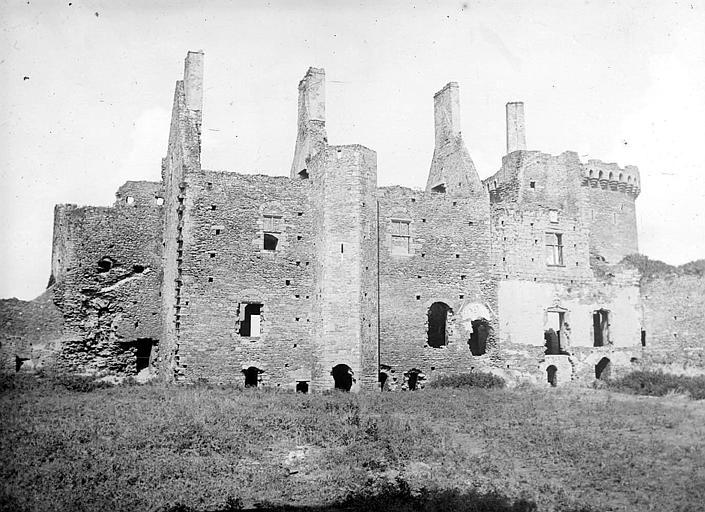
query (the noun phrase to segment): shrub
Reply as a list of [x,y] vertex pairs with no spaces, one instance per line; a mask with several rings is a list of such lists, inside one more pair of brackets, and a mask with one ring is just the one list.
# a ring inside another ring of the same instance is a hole
[[620,378],[607,381],[606,385],[609,389],[641,395],[658,396],[663,396],[669,393],[681,393],[686,392],[695,400],[705,399],[705,377],[692,377],[682,376],[664,373],[660,371],[634,371]]
[[428,387],[435,388],[469,388],[473,387],[482,388],[503,388],[507,385],[503,378],[487,372],[478,372],[458,374],[447,376],[443,376],[430,382]]

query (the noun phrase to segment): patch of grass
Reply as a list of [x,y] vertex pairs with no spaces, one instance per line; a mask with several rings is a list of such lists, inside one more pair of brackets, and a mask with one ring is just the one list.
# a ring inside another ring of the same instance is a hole
[[692,377],[669,374],[658,371],[645,371],[634,371],[620,378],[612,380],[608,380],[605,384],[607,388],[617,391],[631,393],[640,395],[659,396],[664,396],[670,393],[687,393],[692,399],[699,400],[705,399],[705,377]]
[[118,510],[226,511],[257,507],[267,510],[315,511],[354,510],[475,510],[479,511],[588,510],[690,510],[705,502],[704,402],[645,400],[604,391],[483,389],[477,388],[426,389],[417,392],[360,394],[335,393],[307,395],[246,389],[154,385],[148,386],[117,386],[82,394],[51,386],[8,390],[0,396],[0,510]]
[[503,388],[507,385],[504,379],[491,373],[478,371],[469,373],[449,375],[440,377],[430,382],[427,387],[436,388],[481,388],[485,389],[496,388]]

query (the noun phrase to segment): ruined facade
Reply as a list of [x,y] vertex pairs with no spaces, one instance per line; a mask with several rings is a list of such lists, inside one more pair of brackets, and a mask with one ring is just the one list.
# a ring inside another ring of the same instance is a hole
[[552,155],[526,149],[523,103],[507,103],[507,152],[497,173],[481,181],[460,131],[459,86],[450,82],[434,96],[435,143],[426,190],[377,186],[376,152],[359,145],[329,145],[325,125],[325,73],[311,67],[299,84],[298,130],[290,176],[275,177],[203,170],[200,163],[203,92],[203,53],[188,52],[183,80],[176,82],[169,141],[160,182],[127,182],[117,193],[113,208],[56,206],[50,293],[60,325],[40,349],[18,348],[7,338],[0,349],[6,371],[23,366],[14,357],[68,371],[155,375],[182,382],[208,381],[306,391],[328,389],[414,389],[438,375],[485,369],[515,382],[523,380],[555,385],[601,378],[630,369],[643,358],[645,326],[638,270],[619,261],[637,250],[635,202],[640,190],[639,169],[591,160],[584,164],[573,151]]

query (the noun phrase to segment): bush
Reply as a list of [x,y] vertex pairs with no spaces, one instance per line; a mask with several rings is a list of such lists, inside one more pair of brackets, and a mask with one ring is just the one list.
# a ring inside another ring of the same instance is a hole
[[687,392],[691,398],[698,400],[705,399],[705,377],[691,377],[668,374],[658,371],[634,371],[618,379],[610,380],[606,383],[607,388],[619,391],[642,395],[657,396],[664,396],[670,392],[681,393]]
[[436,388],[470,388],[472,387],[490,389],[488,388],[503,388],[507,385],[503,378],[487,372],[472,372],[447,376],[443,376],[430,382],[427,387]]

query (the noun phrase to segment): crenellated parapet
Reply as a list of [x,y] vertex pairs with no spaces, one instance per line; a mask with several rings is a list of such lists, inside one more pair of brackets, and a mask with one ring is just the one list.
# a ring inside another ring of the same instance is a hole
[[638,168],[635,166],[628,165],[621,169],[617,163],[608,163],[595,159],[590,159],[587,163],[583,164],[582,185],[597,188],[622,192],[637,198],[640,192],[640,176]]

